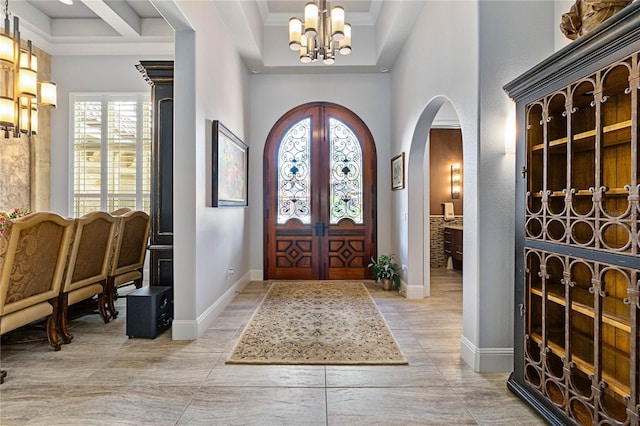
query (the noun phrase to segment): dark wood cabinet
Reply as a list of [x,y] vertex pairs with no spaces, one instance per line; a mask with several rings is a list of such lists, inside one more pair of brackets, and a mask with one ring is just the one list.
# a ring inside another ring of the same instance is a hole
[[640,106],[640,4],[635,3],[507,85],[505,89],[517,103],[518,128],[517,167],[521,175],[516,184],[516,242],[514,371],[508,382],[509,387],[554,424],[576,423],[586,425],[640,425],[640,372],[639,368],[640,310],[640,172],[638,111]]
[[145,79],[151,86],[152,106],[153,110],[152,125],[151,197],[149,262],[150,266],[150,285],[173,286],[173,115],[173,61],[141,61],[137,67]]
[[444,249],[446,257],[451,257],[454,269],[462,269],[463,257],[463,229],[459,226],[444,226]]

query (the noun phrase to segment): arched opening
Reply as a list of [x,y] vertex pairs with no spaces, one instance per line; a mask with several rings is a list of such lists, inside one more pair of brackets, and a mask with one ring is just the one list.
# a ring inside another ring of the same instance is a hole
[[296,107],[282,116],[273,127],[266,141],[264,151],[264,266],[264,279],[357,279],[370,278],[371,274],[367,267],[370,259],[376,256],[377,237],[376,231],[376,150],[372,135],[366,125],[355,113],[340,105],[323,102],[313,102]]
[[[440,95],[429,102],[420,116],[413,133],[408,162],[408,229],[412,230],[408,234],[408,249],[407,256],[409,268],[407,272],[407,298],[421,298],[430,296],[430,251],[431,245],[429,219],[431,214],[430,199],[430,183],[429,133],[436,123],[437,127],[460,128],[456,110],[446,97]],[[464,165],[461,161],[461,170],[464,170]]]

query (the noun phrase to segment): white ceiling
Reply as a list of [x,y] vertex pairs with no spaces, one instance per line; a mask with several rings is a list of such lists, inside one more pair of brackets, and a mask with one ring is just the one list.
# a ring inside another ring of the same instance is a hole
[[[296,53],[288,49],[288,19],[294,16],[302,17],[305,0],[193,0],[198,1],[214,1],[249,69],[260,73],[285,72],[384,72],[392,67],[398,52],[404,43],[424,3],[416,0],[336,0],[332,4],[344,6],[346,19],[353,27],[352,41],[353,53],[347,56],[338,56],[334,65],[317,63],[304,65],[299,62]],[[9,0],[9,10],[20,18],[22,37],[31,39],[35,45],[54,55],[81,54],[116,54],[173,55],[173,32],[154,5],[168,0],[74,0],[73,5],[66,5],[57,0]]]

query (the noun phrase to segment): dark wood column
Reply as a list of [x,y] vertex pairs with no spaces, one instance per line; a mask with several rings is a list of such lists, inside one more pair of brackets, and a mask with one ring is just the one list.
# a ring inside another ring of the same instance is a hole
[[149,258],[150,262],[150,285],[173,286],[173,104],[173,61],[141,61],[136,67],[142,73],[145,80],[150,84],[153,108],[151,173],[150,232]]

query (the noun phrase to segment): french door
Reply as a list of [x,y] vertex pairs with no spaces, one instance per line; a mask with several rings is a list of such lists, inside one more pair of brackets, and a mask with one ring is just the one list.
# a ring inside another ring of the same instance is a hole
[[374,141],[367,127],[358,116],[344,107],[332,103],[316,102],[299,106],[288,112],[274,125],[265,144],[264,167],[264,233],[264,279],[363,279],[371,276],[367,266],[372,256],[376,256],[376,153]]

